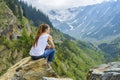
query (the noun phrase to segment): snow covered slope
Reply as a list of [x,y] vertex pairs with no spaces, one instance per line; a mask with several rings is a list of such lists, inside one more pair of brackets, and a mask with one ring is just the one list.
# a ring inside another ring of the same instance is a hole
[[92,5],[88,6],[80,7],[71,8],[63,10],[52,10],[49,12],[49,16],[51,20],[52,24],[53,22],[54,27],[58,28],[59,30],[72,36],[79,39],[94,40],[102,40],[110,37],[114,37],[119,35],[120,33],[120,2],[119,0],[115,0],[115,1],[106,2],[99,4]]

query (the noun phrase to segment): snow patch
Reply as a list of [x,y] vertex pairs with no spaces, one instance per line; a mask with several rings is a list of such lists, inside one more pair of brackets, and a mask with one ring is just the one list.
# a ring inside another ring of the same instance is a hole
[[87,35],[91,34],[93,32],[88,32]]
[[91,29],[94,29],[95,27],[96,26],[92,26]]
[[[55,10],[51,10],[53,11],[49,12],[48,16],[52,19],[56,19],[55,18],[61,21],[68,21],[72,19],[78,14],[79,10],[77,8],[76,10],[71,8],[72,9],[67,9]],[[51,13],[54,12],[53,14]],[[73,13],[74,11],[74,15]],[[55,15],[54,16],[54,14],[55,14]]]
[[93,34],[97,34],[99,32],[97,31]]
[[110,7],[108,7],[103,14],[104,15],[109,11]]
[[85,32],[85,29],[82,29],[81,32]]
[[83,26],[84,22],[84,20],[82,23],[77,26],[78,29],[82,24]]
[[70,28],[70,30],[73,30],[74,29],[74,25],[73,27],[69,22],[68,24]]
[[87,18],[87,16],[85,16],[83,20],[86,20]]
[[113,30],[114,34],[116,31],[117,30]]
[[77,22],[78,20],[79,19],[75,19],[71,24],[73,24]]

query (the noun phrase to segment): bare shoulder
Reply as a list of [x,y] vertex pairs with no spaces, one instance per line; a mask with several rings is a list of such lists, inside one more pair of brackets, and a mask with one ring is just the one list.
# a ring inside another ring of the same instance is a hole
[[49,33],[49,38],[53,38],[52,37]]
[[52,40],[52,36],[49,34],[48,39],[51,40]]

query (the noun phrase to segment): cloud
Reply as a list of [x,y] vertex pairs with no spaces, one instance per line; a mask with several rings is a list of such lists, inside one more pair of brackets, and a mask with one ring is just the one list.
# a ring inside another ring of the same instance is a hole
[[27,2],[29,4],[31,4],[38,9],[40,9],[45,12],[46,11],[53,9],[63,9],[75,7],[79,6],[83,6],[95,4],[100,3],[106,0],[21,0]]

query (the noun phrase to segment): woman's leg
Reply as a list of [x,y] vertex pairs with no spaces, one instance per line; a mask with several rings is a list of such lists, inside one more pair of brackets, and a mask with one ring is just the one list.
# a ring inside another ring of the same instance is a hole
[[32,56],[30,57],[34,60],[37,60],[45,57],[41,56]]
[[50,63],[51,63],[54,57],[55,49],[53,48],[49,48],[51,49],[46,49],[43,55],[39,56],[31,56],[33,60],[37,60],[43,58],[47,58],[48,56],[48,58],[47,62]]
[[47,58],[48,56],[47,62],[50,63],[51,63],[54,57],[55,49],[53,48],[49,48],[51,49],[46,49],[44,53],[45,58]]

